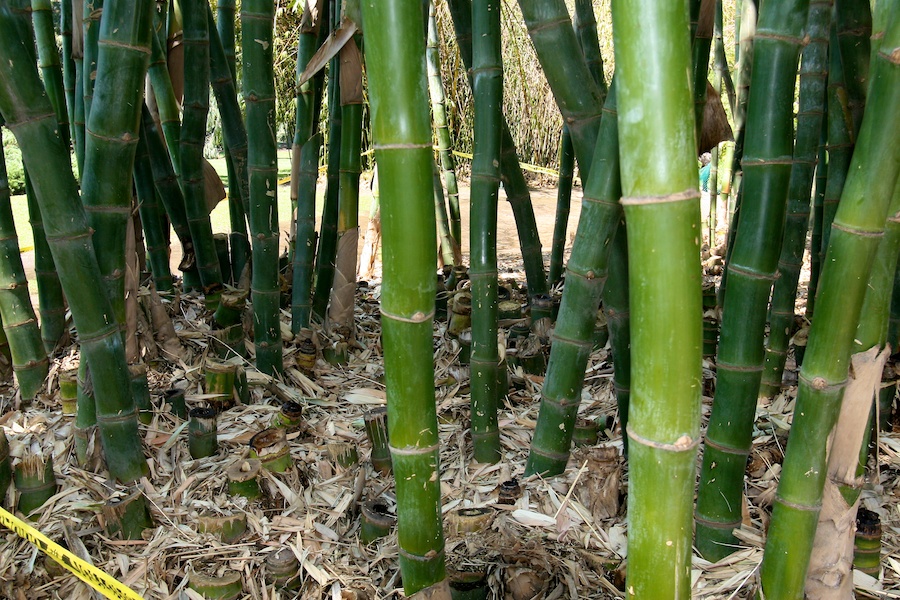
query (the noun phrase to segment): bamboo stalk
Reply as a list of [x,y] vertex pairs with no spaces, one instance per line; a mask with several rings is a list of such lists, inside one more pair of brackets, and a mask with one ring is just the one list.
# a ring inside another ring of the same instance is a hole
[[[182,0],[181,4],[184,23],[184,38],[183,43],[185,59],[184,111],[180,143],[182,185],[188,224],[193,242],[197,270],[208,302],[214,309],[222,287],[222,275],[215,249],[205,191],[202,150],[205,142],[207,117],[209,109],[210,65],[208,6],[206,0]],[[229,124],[235,118],[233,114],[229,114]],[[222,110],[228,110],[226,104],[221,103]],[[235,168],[241,163],[235,159]]]
[[866,0],[841,0],[835,3],[834,19],[836,24],[837,43],[834,47],[836,55],[839,52],[845,75],[845,83],[848,95],[848,105],[853,121],[853,129],[858,132],[864,113],[869,76],[870,63],[873,49],[870,43],[873,27],[873,17],[870,3]]
[[703,556],[714,560],[732,552],[735,541],[732,531],[740,522],[744,470],[751,443],[752,429],[764,362],[764,339],[768,301],[780,253],[793,146],[793,101],[798,62],[808,10],[809,0],[792,0],[776,4],[765,4],[760,13],[753,49],[753,81],[750,85],[743,162],[743,202],[728,271],[717,361],[717,387],[706,438],[696,514],[697,546]]
[[59,11],[59,26],[61,41],[61,55],[64,91],[67,114],[67,119],[69,126],[69,139],[73,144],[76,139],[74,115],[75,107],[75,80],[76,74],[73,56],[73,0],[61,0]]
[[134,175],[135,188],[138,200],[138,207],[142,225],[147,244],[150,266],[156,288],[162,291],[170,291],[174,288],[169,263],[169,250],[168,223],[158,202],[157,191],[154,183],[147,142],[145,138],[146,130],[142,129],[135,156]]
[[885,219],[900,169],[900,148],[894,143],[900,127],[900,62],[900,12],[895,5],[882,46],[872,70],[872,84],[858,141],[833,227],[828,250],[822,271],[817,308],[802,369],[791,435],[778,488],[761,570],[762,591],[768,599],[801,597],[826,473],[826,436],[835,423],[848,373],[848,363],[870,273],[885,224]]
[[[144,475],[147,467],[138,438],[137,420],[129,390],[128,375],[120,334],[104,286],[69,164],[68,152],[54,133],[58,125],[48,101],[43,98],[43,89],[25,44],[13,32],[12,17],[0,10],[0,79],[0,110],[18,140],[25,162],[31,166],[36,195],[44,217],[47,236],[81,341],[82,355],[91,366],[97,403],[96,415],[100,424],[110,474],[122,482],[132,481]],[[133,16],[135,5],[129,2],[128,10]],[[114,28],[117,21],[111,18],[109,27]],[[115,162],[121,166],[121,156]]]
[[372,125],[382,206],[384,273],[382,292],[382,322],[391,452],[397,490],[399,559],[406,595],[447,589],[440,503],[439,460],[432,354],[434,295],[435,235],[431,175],[432,155],[422,26],[425,21],[421,3],[387,0],[377,3],[363,2],[361,8],[366,30]]
[[151,60],[147,70],[159,119],[169,156],[176,171],[180,176],[181,163],[180,152],[181,122],[179,106],[179,101],[176,97],[167,64],[166,51],[164,46],[157,35],[151,37]]
[[83,6],[84,0],[72,0],[72,24],[73,36],[72,57],[74,68],[74,104],[72,121],[74,129],[73,139],[79,176],[79,181],[83,172],[85,140],[85,113],[83,88],[84,84],[84,60],[83,19],[84,11]]
[[22,458],[15,470],[15,487],[19,491],[16,509],[33,520],[37,520],[38,515],[31,516],[34,512],[46,503],[57,491],[57,484],[54,473],[52,455],[44,461],[42,455],[31,453]]
[[[83,34],[83,70],[82,68],[84,116],[85,128],[87,126],[92,108],[95,82],[97,77],[97,67],[99,52],[99,42],[101,23],[104,5],[104,0],[82,0],[83,8],[83,18],[82,22]],[[86,134],[85,139],[86,146],[88,138]]]
[[[640,268],[629,269],[632,370],[636,384],[631,395],[627,433],[629,439],[629,536],[627,590],[635,598],[690,598],[692,541],[691,513],[700,430],[701,352],[701,270],[699,262],[699,200],[691,84],[685,76],[691,68],[686,3],[660,0],[629,2],[615,1],[612,6],[619,99],[619,126],[621,155],[622,202],[626,215],[629,260]],[[661,167],[648,172],[644,167],[654,161]],[[670,344],[677,340],[677,352]]]
[[57,47],[50,0],[31,0],[32,17],[38,56],[38,64],[49,100],[56,113],[59,126],[58,132],[64,145],[69,146],[71,142],[66,96],[63,80],[63,76],[58,47]]
[[813,213],[810,226],[812,228],[810,250],[810,279],[808,285],[807,300],[805,316],[806,320],[812,322],[819,277],[821,270],[821,258],[820,249],[822,245],[824,200],[825,192],[827,187],[828,155],[826,150],[828,125],[827,118],[823,119],[818,149],[815,182],[815,189],[812,209]]
[[273,33],[274,25],[274,0],[247,0],[242,5],[241,19],[244,39],[252,39],[258,43],[243,46],[243,91],[245,100],[248,138],[248,167],[250,188],[248,212],[252,239],[252,279],[251,290],[254,315],[254,342],[256,350],[256,366],[262,372],[272,375],[283,371],[279,313],[280,293],[278,282],[278,218],[275,191],[277,183],[277,160],[275,140],[274,115]]
[[799,110],[797,114],[797,130],[788,193],[788,207],[782,249],[778,265],[778,274],[773,288],[769,319],[770,323],[760,395],[771,397],[780,392],[785,362],[795,317],[794,308],[810,217],[810,201],[825,107],[825,91],[827,75],[828,32],[833,1],[829,0],[811,1],[806,32],[809,42],[803,50],[800,77]]
[[561,139],[559,153],[559,175],[557,193],[557,204],[551,248],[551,254],[548,279],[551,285],[555,285],[559,283],[562,277],[563,271],[567,226],[570,209],[570,204],[575,162],[574,149],[568,128],[564,125]]

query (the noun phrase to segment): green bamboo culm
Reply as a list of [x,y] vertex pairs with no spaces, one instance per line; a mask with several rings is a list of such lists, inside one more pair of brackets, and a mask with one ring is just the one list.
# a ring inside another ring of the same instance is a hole
[[790,436],[761,567],[761,594],[770,599],[801,598],[826,475],[826,439],[836,420],[848,374],[850,354],[873,262],[881,239],[887,213],[900,169],[900,147],[895,143],[900,127],[900,24],[900,10],[894,5],[882,46],[874,62],[866,112],[832,231],[826,259],[823,263],[816,310],[799,380],[799,389]]
[[47,354],[52,353],[67,333],[66,320],[66,304],[59,277],[45,233],[40,209],[35,195],[31,178],[26,168],[25,178],[27,203],[34,247],[34,268],[38,291],[38,305],[40,317],[40,329],[44,347]]
[[769,319],[770,324],[760,394],[769,398],[780,392],[785,362],[794,322],[794,308],[810,219],[810,203],[819,143],[825,108],[825,93],[827,73],[828,34],[833,0],[811,0],[806,31],[809,41],[803,51],[800,73],[799,110],[797,114],[797,130],[788,193],[788,206],[781,253],[778,264],[778,275],[773,288]]
[[38,63],[48,97],[56,113],[58,122],[60,127],[59,134],[64,144],[69,145],[71,141],[66,95],[59,52],[56,42],[53,14],[50,0],[31,0],[32,16],[38,56]]
[[181,130],[181,122],[179,106],[170,77],[167,65],[166,50],[164,44],[160,41],[159,36],[153,35],[151,41],[151,59],[148,69],[149,80],[152,88],[156,109],[170,159],[177,173],[181,170],[180,148]]
[[446,589],[445,555],[441,519],[438,432],[434,395],[432,351],[436,241],[432,195],[432,151],[425,64],[422,3],[399,0],[363,0],[361,7],[366,30],[369,92],[382,210],[384,271],[381,304],[390,443],[397,496],[399,559],[405,593],[409,596],[431,587]]
[[834,18],[836,26],[837,43],[835,47],[835,53],[839,52],[844,71],[850,113],[852,117],[854,130],[859,131],[865,108],[872,48],[870,40],[873,28],[873,18],[870,2],[866,0],[841,0],[835,3]]
[[548,278],[551,285],[557,285],[561,280],[564,268],[564,254],[566,239],[567,226],[570,210],[571,194],[574,175],[575,160],[574,149],[568,128],[564,125],[561,136],[559,154],[559,175],[557,187],[557,201]]
[[[630,598],[691,598],[692,514],[697,449],[700,436],[701,381],[701,319],[700,212],[693,116],[693,95],[690,81],[691,55],[686,2],[666,0],[614,1],[612,5],[619,104],[622,198],[627,224],[629,261],[640,268],[629,269],[632,375],[635,382],[628,411],[629,463],[629,563],[626,585]],[[652,162],[659,167],[648,172],[646,165]]]
[[85,127],[84,96],[83,92],[84,80],[83,72],[84,68],[83,10],[84,0],[72,0],[72,59],[74,70],[74,89],[72,122],[74,131],[73,138],[77,164],[80,179],[83,169],[85,138]]
[[166,292],[173,290],[173,282],[169,262],[169,250],[168,223],[159,202],[151,168],[147,142],[145,138],[146,130],[142,129],[135,156],[134,175],[135,188],[138,200],[138,208],[141,220],[151,272],[157,290]]
[[461,243],[461,220],[458,185],[455,168],[455,160],[452,153],[452,144],[446,108],[445,95],[441,73],[438,31],[435,15],[434,1],[428,3],[428,20],[426,54],[426,61],[428,73],[429,92],[442,174],[447,193],[449,208],[450,232],[458,247]]
[[458,265],[462,263],[461,248],[452,235],[450,218],[448,213],[445,195],[440,173],[436,160],[433,166],[433,193],[436,215],[436,226],[439,239],[440,255],[440,261],[442,265]]
[[278,217],[276,193],[277,179],[277,163],[274,119],[275,105],[273,59],[274,1],[270,0],[245,0],[242,5],[241,18],[243,39],[256,41],[243,47],[243,90],[246,107],[248,142],[249,203],[248,210],[252,240],[252,276],[251,289],[254,318],[254,338],[257,368],[264,373],[272,375],[282,372],[282,344],[280,330],[280,292],[278,280]]
[[[238,285],[245,267],[250,262],[251,248],[247,230],[247,217],[246,213],[249,191],[247,177],[239,181],[231,155],[230,145],[225,141],[226,166],[228,177],[228,199],[230,226],[229,240],[231,252],[231,278],[234,285]],[[232,86],[236,88],[235,24],[236,11],[235,0],[220,0],[217,4],[217,30],[231,75]],[[223,272],[223,278],[228,276]]]
[[[519,163],[515,143],[509,130],[505,117],[501,123],[501,151],[500,162],[501,182],[515,220],[520,248],[522,254],[528,292],[530,297],[550,293],[543,261],[542,251],[529,190]],[[472,13],[470,0],[449,0],[448,7],[452,18],[460,55],[467,70],[472,68]]]
[[[629,274],[627,233],[623,215],[611,244],[608,261],[608,278],[603,290],[603,307],[607,321],[614,368],[613,384],[618,412],[618,418],[621,431],[626,432],[629,419],[629,412],[631,388],[631,315],[629,305]],[[623,435],[623,444],[624,452],[627,456],[629,445],[628,435]]]
[[[82,89],[83,99],[85,128],[89,122],[90,113],[92,109],[95,81],[97,77],[97,66],[99,51],[99,42],[101,23],[104,6],[104,0],[82,0],[83,10],[82,26],[83,30],[83,60],[82,77],[83,85]],[[84,142],[87,144],[87,133]]]
[[[0,97],[0,110],[19,143],[25,162],[29,164],[49,243],[80,339],[82,356],[90,364],[103,445],[110,476],[124,482],[135,481],[147,473],[147,465],[143,457],[122,341],[100,271],[70,165],[68,150],[55,133],[58,127],[55,114],[45,95],[26,41],[14,35],[14,18],[7,6],[0,6]],[[150,4],[128,2],[127,11],[133,15],[149,14]],[[118,90],[120,95],[124,93],[124,86]],[[114,161],[121,167],[122,159]]]
[[[207,117],[209,109],[210,67],[208,8],[206,0],[182,0],[181,4],[184,27],[184,61],[185,65],[184,110],[180,141],[182,185],[189,228],[193,242],[197,270],[208,302],[214,309],[222,284],[222,277],[213,239],[206,198],[203,171],[203,147],[205,142]],[[229,114],[229,122],[233,122],[234,114]],[[224,71],[230,76],[226,65]]]
[[[831,230],[831,225],[834,219],[847,177],[856,140],[859,132],[850,116],[850,101],[845,79],[846,75],[839,52],[830,52],[827,97],[827,117],[828,135],[827,139],[828,165],[828,174],[823,201],[821,244],[817,250],[822,264],[828,246]],[[833,23],[830,32],[830,46],[837,50],[838,44],[836,23]]]
[[69,128],[70,141],[74,143],[76,138],[74,117],[75,103],[75,79],[76,75],[73,57],[73,38],[72,34],[73,28],[73,0],[61,0],[59,11],[59,25],[61,41],[61,56],[63,79],[63,83]]
[[732,530],[740,524],[744,472],[750,448],[755,413],[764,363],[764,337],[769,296],[777,267],[784,224],[793,145],[793,99],[800,49],[802,45],[809,0],[791,0],[786,2],[764,4],[760,12],[753,48],[753,80],[750,85],[743,157],[743,201],[730,261],[727,265],[728,277],[723,306],[723,316],[717,360],[717,386],[706,437],[696,515],[697,547],[704,557],[715,560],[731,553],[736,542]]
[[[695,122],[696,136],[699,141],[703,129],[704,113],[707,100],[709,67],[715,16],[715,0],[694,0],[692,4],[692,16],[696,10],[697,23],[692,22],[692,74],[695,114]],[[698,148],[702,152],[706,152],[710,148]]]
[[818,285],[819,276],[821,269],[821,256],[819,250],[822,244],[822,236],[824,201],[825,191],[827,187],[828,168],[827,139],[828,124],[827,115],[823,120],[818,150],[815,180],[815,189],[814,196],[811,202],[812,206],[810,254],[810,277],[808,285],[807,301],[805,315],[806,320],[811,322],[814,312],[814,307]]
[[359,229],[358,217],[359,209],[359,181],[362,168],[360,156],[363,124],[363,103],[362,54],[354,39],[350,39],[342,48],[338,56],[340,63],[340,87],[341,137],[339,163],[339,209],[337,223],[337,236],[335,252],[335,269],[328,312],[328,320],[338,326],[340,332],[353,335]]
[[138,139],[143,84],[148,62],[151,33],[152,2],[142,0],[138,3],[107,0],[99,35],[96,79],[92,93],[92,107],[98,109],[96,114],[88,111],[84,172],[82,178],[82,200],[90,225],[94,230],[92,239],[117,323],[123,328],[125,323],[125,293],[124,289],[126,225],[131,216],[132,182],[132,167]]
[[606,99],[595,154],[595,167],[585,184],[581,214],[566,272],[566,283],[554,333],[547,373],[541,392],[541,406],[525,472],[554,476],[563,472],[567,463],[587,364],[593,345],[594,326],[607,275],[611,241],[621,218],[618,125],[616,107],[615,77]]
[[8,342],[17,383],[23,399],[29,400],[35,397],[45,381],[49,368],[47,354],[42,343],[37,320],[28,291],[28,285],[23,266],[13,216],[7,172],[2,146],[2,132],[0,132],[0,315]]
[[[328,305],[333,288],[337,239],[337,224],[339,216],[340,165],[342,131],[342,113],[340,105],[340,59],[336,56],[329,61],[327,90],[328,104],[328,130],[326,184],[324,204],[319,231],[319,241],[316,255],[315,286],[312,303],[312,312],[319,320],[324,322]],[[336,0],[329,0],[331,4],[331,18],[333,27],[339,22],[340,2]]]
[[503,81],[500,44],[500,2],[496,0],[473,0],[473,67],[472,72],[475,112],[470,219],[470,272],[472,301],[471,400],[471,424],[475,461],[494,464],[500,459],[500,435],[497,418],[498,402],[498,367],[499,361],[497,341],[498,318],[497,307],[497,197],[499,189],[500,121],[502,117]]
[[[323,68],[307,82],[299,86],[297,92],[297,110],[294,146],[292,158],[291,194],[297,210],[295,233],[292,291],[292,330],[295,334],[309,325],[312,312],[313,265],[316,248],[315,218],[316,188],[322,137],[318,126],[324,88],[325,73]],[[320,1],[318,15],[313,15],[307,6],[301,19],[301,31],[298,42],[297,75],[298,80],[318,47],[323,43],[329,29],[325,24],[329,22],[330,2]]]

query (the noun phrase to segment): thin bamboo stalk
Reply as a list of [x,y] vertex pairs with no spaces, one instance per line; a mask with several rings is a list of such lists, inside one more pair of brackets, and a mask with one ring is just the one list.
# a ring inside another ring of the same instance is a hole
[[821,258],[820,249],[822,245],[824,201],[825,191],[827,187],[828,157],[826,148],[828,124],[827,119],[823,119],[817,157],[817,165],[815,179],[815,189],[813,202],[812,228],[810,250],[810,279],[808,285],[807,300],[805,317],[810,323],[813,317],[819,278],[821,270]]
[[168,223],[158,202],[157,193],[154,183],[147,142],[145,138],[146,130],[142,130],[135,156],[134,179],[138,202],[138,208],[144,233],[146,238],[151,272],[158,291],[171,291],[173,287],[172,276],[169,263],[169,252]]
[[73,40],[72,36],[73,28],[73,0],[61,0],[60,5],[59,25],[61,41],[61,54],[64,92],[66,104],[70,140],[73,144],[76,138],[74,117],[75,103],[75,79],[76,75],[73,57]]
[[[43,89],[25,43],[14,34],[9,13],[0,10],[0,104],[0,111],[16,136],[26,163],[30,165],[37,198],[44,216],[48,240],[79,334],[83,356],[91,366],[102,440],[111,477],[123,482],[134,481],[147,472],[138,435],[137,418],[130,392],[128,371],[118,327],[105,288],[69,164],[68,151],[54,133],[58,126],[53,110],[43,95]],[[128,3],[129,13],[140,15],[134,8],[144,8],[143,4]]]
[[806,34],[809,40],[803,51],[800,73],[799,110],[797,114],[797,129],[788,194],[788,208],[781,254],[778,265],[778,275],[773,288],[769,319],[770,323],[760,395],[771,397],[781,390],[783,372],[794,321],[794,308],[810,217],[810,202],[820,136],[825,110],[825,91],[827,80],[828,33],[833,0],[812,0],[810,4]]
[[900,147],[895,143],[900,127],[900,66],[896,58],[900,53],[900,12],[895,4],[883,43],[872,69],[872,85],[850,170],[832,230],[831,239],[822,271],[816,317],[813,322],[801,373],[793,424],[778,489],[761,569],[762,594],[772,599],[801,597],[826,475],[826,439],[836,420],[848,374],[848,364],[872,264],[882,237],[886,217],[900,169]]
[[[618,84],[622,190],[628,237],[628,256],[635,268],[629,270],[632,370],[636,382],[629,405],[629,536],[627,588],[635,598],[690,598],[692,541],[691,514],[700,431],[701,345],[701,270],[699,262],[699,196],[693,128],[692,84],[684,75],[690,71],[691,54],[685,3],[668,0],[616,1],[612,4]],[[648,172],[645,165],[653,163],[659,167]]]
[[84,84],[84,60],[83,17],[84,11],[83,6],[84,0],[72,0],[72,23],[73,37],[72,58],[74,66],[74,104],[72,121],[74,129],[74,145],[79,176],[79,180],[83,171],[85,140],[85,112],[83,88]]
[[555,285],[560,282],[563,272],[564,254],[574,172],[575,160],[574,149],[568,129],[564,124],[560,143],[559,156],[559,175],[557,193],[557,201],[548,278],[551,285]]
[[0,316],[11,354],[12,365],[22,397],[27,400],[34,398],[46,379],[49,367],[46,351],[43,346],[37,320],[30,299],[27,280],[21,258],[10,199],[10,193],[4,155],[2,148],[2,134],[0,134]]
[[365,23],[372,125],[382,206],[384,273],[382,292],[382,322],[391,452],[397,491],[399,559],[406,595],[447,589],[441,514],[438,439],[434,395],[432,347],[436,242],[432,196],[432,152],[422,29],[424,18],[421,3],[388,0],[361,3]]
[[168,68],[165,47],[157,35],[153,35],[151,41],[151,59],[148,69],[149,80],[151,85],[162,131],[165,139],[169,157],[177,172],[180,176],[181,163],[180,152],[181,130],[181,122],[179,106],[179,101],[176,97]]
[[48,97],[56,113],[58,122],[60,126],[59,134],[64,144],[69,145],[71,141],[66,96],[63,80],[63,74],[56,39],[50,0],[31,0],[32,16],[38,56],[38,64]]
[[793,146],[793,100],[799,57],[808,10],[809,0],[793,0],[776,4],[765,4],[761,10],[753,48],[753,78],[749,92],[743,167],[743,202],[728,271],[717,363],[717,386],[704,449],[696,518],[698,550],[707,558],[719,558],[730,553],[735,541],[732,531],[740,522],[744,470],[750,447],[752,430],[764,361],[764,339],[768,301],[780,254]]
[[[695,120],[696,136],[699,141],[703,127],[705,106],[707,102],[707,85],[710,57],[715,19],[715,0],[692,0],[692,6],[697,10],[697,21],[696,26],[692,28],[692,77],[694,93]],[[708,148],[701,148],[699,150],[705,152]]]
[[270,375],[282,372],[282,344],[280,330],[280,291],[278,283],[278,220],[277,201],[274,193],[277,183],[277,162],[274,120],[274,85],[273,56],[274,0],[245,0],[242,5],[241,20],[244,39],[250,39],[258,42],[243,46],[243,90],[246,107],[248,142],[249,200],[248,213],[252,238],[252,278],[251,289],[254,318],[254,340],[256,351],[256,365],[259,370]]
[[35,196],[31,178],[26,169],[26,197],[34,247],[34,263],[35,277],[38,288],[38,303],[41,335],[46,353],[52,353],[67,333],[66,322],[66,304],[59,277],[44,230],[43,219]]
[[854,131],[859,131],[865,107],[867,87],[868,87],[870,62],[873,49],[870,42],[873,28],[873,18],[870,2],[866,0],[840,0],[835,3],[834,19],[836,24],[837,42],[835,50],[840,53],[840,60],[843,65],[850,112],[852,116]]
[[[203,147],[205,142],[207,117],[209,109],[210,65],[208,6],[206,0],[182,0],[181,4],[184,27],[183,45],[185,54],[184,111],[180,143],[182,185],[189,228],[193,239],[197,270],[208,302],[214,306],[222,289],[222,277],[213,239],[206,198],[203,171]],[[226,77],[231,77],[227,65],[220,65]],[[228,123],[233,123],[236,116],[232,112],[228,116]],[[228,111],[229,104],[222,103],[219,109]],[[240,161],[236,159],[233,166],[240,171]],[[232,144],[232,156],[235,157],[235,148]]]
[[[624,221],[624,214],[612,240],[608,262],[608,279],[603,291],[603,304],[608,328],[614,368],[613,383],[618,411],[618,417],[620,428],[623,432],[627,432],[631,391],[631,314],[629,306],[629,271],[627,243],[627,232]],[[623,435],[624,450],[627,455],[629,445],[628,435]]]
[[[452,153],[452,144],[446,109],[445,96],[441,74],[438,33],[435,15],[435,9],[433,0],[428,3],[428,17],[426,55],[426,61],[428,76],[429,93],[436,136],[441,169],[448,196],[451,235],[457,246],[461,245],[461,220],[458,185],[455,169],[455,160]],[[454,265],[459,264],[454,256]]]
[[[82,22],[83,34],[83,64],[82,75],[83,85],[82,90],[83,96],[85,128],[88,125],[92,107],[95,83],[97,76],[97,66],[99,54],[99,40],[104,4],[104,0],[82,0],[83,8],[83,18]],[[87,144],[87,135],[84,142]]]

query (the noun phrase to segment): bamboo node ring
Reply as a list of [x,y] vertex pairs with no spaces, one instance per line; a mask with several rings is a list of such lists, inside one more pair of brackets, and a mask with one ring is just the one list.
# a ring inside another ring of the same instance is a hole
[[699,190],[694,188],[666,195],[622,197],[620,203],[624,206],[630,206],[649,205],[688,201],[701,198]]
[[642,445],[660,450],[675,452],[682,452],[695,450],[699,445],[700,437],[693,438],[686,434],[681,435],[674,443],[670,444],[654,441],[635,433],[629,424],[626,428],[629,438]]

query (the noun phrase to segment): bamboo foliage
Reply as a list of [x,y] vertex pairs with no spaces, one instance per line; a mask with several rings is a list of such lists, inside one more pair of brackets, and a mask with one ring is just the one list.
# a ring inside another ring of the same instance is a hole
[[[43,88],[25,42],[14,34],[13,16],[7,6],[0,7],[0,110],[17,139],[26,163],[30,164],[36,195],[45,219],[45,229],[82,344],[82,355],[90,365],[97,399],[97,413],[109,471],[112,477],[124,482],[136,481],[147,472],[138,435],[136,414],[130,392],[129,376],[120,334],[97,262],[69,162],[68,151],[55,133],[59,127],[54,112],[44,94]],[[136,14],[134,5],[130,2],[129,11]]]
[[397,490],[399,559],[406,594],[427,593],[440,586],[447,595],[443,535],[441,524],[438,434],[434,392],[432,345],[436,243],[432,194],[432,152],[425,65],[422,3],[398,0],[368,1],[361,2],[365,28],[372,124],[382,206],[384,272],[381,305],[391,454]]
[[762,593],[769,599],[801,597],[826,475],[826,439],[835,422],[848,376],[849,360],[870,273],[884,229],[886,216],[900,169],[900,147],[896,143],[900,124],[900,14],[895,6],[872,72],[872,82],[866,110],[849,173],[834,222],[820,281],[816,311],[799,380],[799,388],[790,437],[775,502],[761,570]]
[[727,266],[728,278],[724,297],[723,316],[717,363],[717,387],[706,440],[697,509],[697,547],[704,556],[714,558],[728,555],[735,540],[731,531],[740,523],[744,468],[750,448],[752,429],[764,361],[764,338],[768,301],[777,266],[782,236],[793,145],[792,127],[794,86],[809,0],[792,0],[788,2],[763,4],[754,41],[752,79],[750,87],[743,159],[743,201],[730,261]]
[[251,289],[254,318],[254,337],[257,369],[268,374],[280,373],[283,367],[279,312],[280,292],[278,281],[278,216],[276,196],[277,175],[274,112],[273,36],[274,24],[274,0],[245,0],[242,5],[241,20],[244,39],[255,41],[243,47],[243,90],[246,107],[248,142],[249,203],[248,210],[252,240],[252,276]]
[[[667,0],[615,1],[612,6],[616,54],[623,205],[626,215],[629,259],[641,268],[629,269],[633,387],[629,409],[629,534],[627,588],[634,598],[690,598],[691,584],[692,527],[691,516],[700,425],[701,304],[699,250],[699,199],[690,68],[691,62],[686,3]],[[653,161],[659,167],[648,171],[645,167]]]

